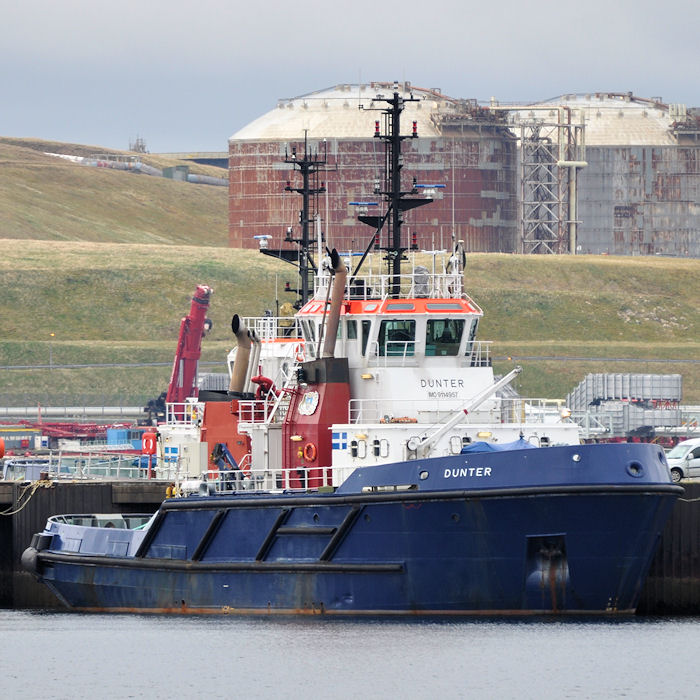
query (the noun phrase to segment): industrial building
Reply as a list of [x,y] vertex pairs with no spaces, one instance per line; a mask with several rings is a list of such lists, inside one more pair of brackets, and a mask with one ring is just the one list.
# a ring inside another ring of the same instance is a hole
[[695,427],[686,422],[683,417],[689,412],[680,406],[682,395],[682,376],[678,374],[654,374],[590,373],[566,396],[566,403],[587,437],[631,437],[637,434],[649,435],[656,431],[660,434],[680,435],[693,434]]
[[[374,233],[356,219],[380,201],[373,191],[384,173],[384,145],[374,137],[376,121],[381,119],[384,105],[371,101],[378,94],[392,95],[393,84],[373,83],[365,85],[341,85],[297,98],[279,101],[278,107],[237,132],[229,141],[230,177],[229,236],[231,247],[257,247],[256,235],[273,235],[273,245],[283,242],[288,227],[298,226],[300,198],[284,188],[296,185],[292,154],[302,154],[305,147],[326,165],[317,175],[327,190],[315,202],[328,242],[339,249],[363,250]],[[409,190],[414,176],[421,195],[434,199],[433,205],[406,212],[404,229],[423,248],[450,247],[453,234],[466,242],[469,250],[511,251],[517,244],[517,142],[506,123],[506,115],[489,111],[472,102],[445,97],[437,90],[419,89],[403,83],[396,89],[417,101],[407,103],[401,122],[409,128],[414,120],[420,138],[407,140],[403,148],[405,184]]]
[[532,105],[479,104],[474,100],[447,97],[438,89],[417,88],[407,83],[370,83],[361,85],[341,85],[278,102],[278,106],[235,133],[229,140],[229,243],[232,247],[257,248],[261,237],[269,237],[269,247],[284,248],[298,235],[301,200],[296,190],[300,185],[295,159],[305,157],[312,165],[314,195],[310,207],[318,215],[325,242],[342,250],[364,250],[374,233],[358,221],[358,215],[377,212],[385,155],[382,142],[374,137],[383,106],[372,97],[400,92],[407,100],[402,122],[407,129],[414,121],[419,138],[404,141],[404,185],[433,200],[432,205],[405,212],[406,245],[424,249],[449,248],[453,240],[464,240],[466,251],[700,256],[700,114],[681,105],[669,105],[656,98],[638,98],[628,93],[569,95]]
[[[521,161],[521,239],[523,252],[543,252],[536,247],[538,238],[558,252],[569,252],[571,239],[562,241],[555,231],[571,231],[571,223],[575,229],[575,251],[581,253],[627,255],[663,255],[700,257],[700,112],[681,105],[665,104],[658,98],[638,98],[629,93],[596,93],[565,96],[509,112],[509,120],[515,129],[520,128],[523,157]],[[574,140],[577,160],[570,166],[562,165],[556,137]],[[562,171],[574,169],[576,178],[576,192],[557,191],[557,182],[571,182]],[[556,209],[557,193],[575,209]],[[537,154],[528,164],[528,148]],[[540,217],[530,215],[539,206]]]

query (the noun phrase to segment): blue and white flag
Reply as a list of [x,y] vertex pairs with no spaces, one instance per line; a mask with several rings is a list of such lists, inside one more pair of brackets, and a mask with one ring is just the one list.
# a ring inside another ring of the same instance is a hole
[[346,450],[348,445],[347,440],[348,432],[337,432],[333,431],[332,434],[332,450]]

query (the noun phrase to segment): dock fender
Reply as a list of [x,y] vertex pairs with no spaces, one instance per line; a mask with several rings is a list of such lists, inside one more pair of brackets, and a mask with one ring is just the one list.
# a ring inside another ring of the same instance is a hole
[[40,579],[38,560],[38,550],[31,546],[24,550],[21,556],[21,563],[22,567],[36,578]]

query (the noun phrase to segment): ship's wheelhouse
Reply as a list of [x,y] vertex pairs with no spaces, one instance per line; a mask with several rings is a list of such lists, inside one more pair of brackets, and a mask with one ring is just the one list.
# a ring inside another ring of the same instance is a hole
[[[373,301],[368,303],[348,302],[343,304],[337,335],[336,355],[348,357],[351,364],[371,364],[379,360],[384,364],[392,364],[392,360],[403,361],[437,358],[455,358],[458,365],[471,365],[475,354],[475,342],[481,311],[462,300],[402,300]],[[315,301],[308,304],[298,315],[308,357],[315,357],[323,341],[324,325],[324,302]]]

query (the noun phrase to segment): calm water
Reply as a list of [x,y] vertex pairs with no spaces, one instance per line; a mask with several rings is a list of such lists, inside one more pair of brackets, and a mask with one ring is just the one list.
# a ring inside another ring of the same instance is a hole
[[331,698],[335,700],[351,698],[700,698],[700,619],[636,619],[608,621],[495,620],[429,621],[240,618],[91,615],[0,610],[0,698],[82,699],[135,698]]

